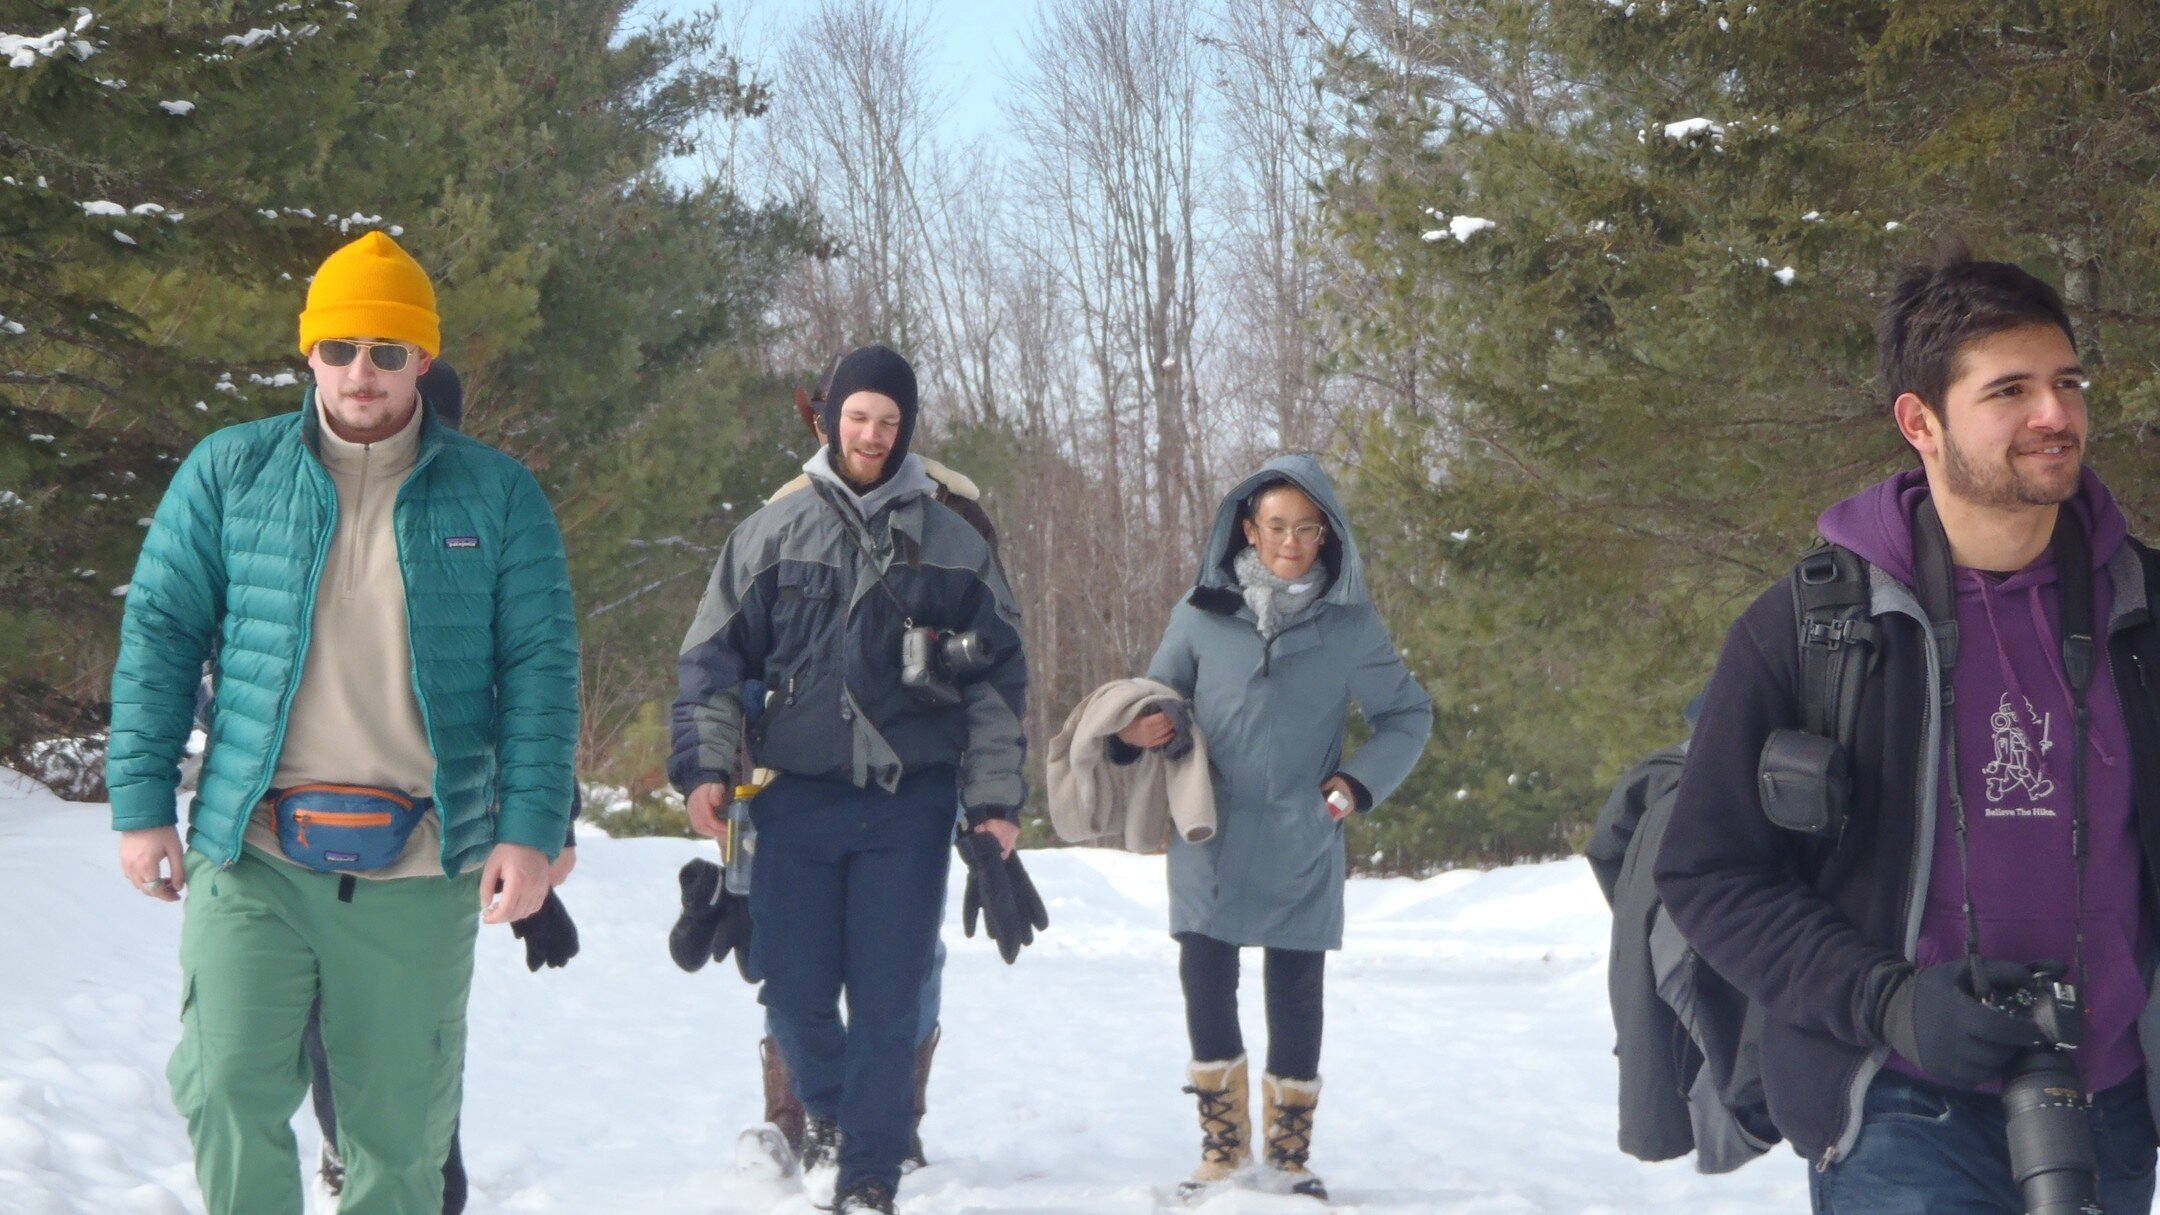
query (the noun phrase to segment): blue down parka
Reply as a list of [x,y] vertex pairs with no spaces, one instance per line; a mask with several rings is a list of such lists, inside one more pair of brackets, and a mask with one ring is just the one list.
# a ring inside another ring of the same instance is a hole
[[[1393,793],[1414,767],[1432,730],[1433,703],[1404,665],[1369,596],[1356,543],[1327,474],[1310,456],[1277,457],[1233,489],[1218,511],[1193,593],[1176,607],[1147,675],[1190,696],[1208,749],[1220,831],[1197,845],[1173,836],[1168,860],[1172,933],[1193,931],[1230,943],[1305,950],[1340,949],[1343,929],[1344,829],[1326,814],[1319,786],[1338,771],[1352,778],[1378,803]],[[1265,644],[1232,570],[1236,553],[1247,546],[1240,523],[1241,505],[1258,490],[1277,481],[1296,485],[1320,507],[1328,521],[1332,584],[1316,603],[1285,623],[1272,642]],[[1350,702],[1354,699],[1374,732],[1347,762],[1342,755]]]
[[[336,528],[337,490],[316,452],[318,414],[311,389],[300,411],[222,429],[200,442],[179,469],[159,505],[130,583],[113,683],[113,715],[107,774],[115,830],[175,824],[178,769],[203,663],[215,654],[216,711],[187,835],[189,845],[222,865],[238,857],[246,819],[266,792],[283,745],[286,712],[305,664],[319,576]],[[452,875],[482,860],[495,841],[525,844],[553,856],[563,844],[572,798],[572,763],[578,728],[578,643],[563,545],[549,504],[530,471],[507,455],[441,425],[431,411],[424,421],[417,463],[398,493],[393,516],[406,595],[414,686],[437,765],[434,794],[441,820],[443,869]]]

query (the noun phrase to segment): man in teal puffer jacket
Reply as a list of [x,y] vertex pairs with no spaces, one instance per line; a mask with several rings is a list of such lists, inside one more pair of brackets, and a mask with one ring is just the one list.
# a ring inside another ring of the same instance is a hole
[[[299,412],[227,428],[202,441],[177,472],[153,520],[130,587],[115,675],[108,780],[124,875],[144,894],[171,901],[188,891],[182,930],[183,1030],[167,1075],[189,1126],[207,1209],[214,1214],[300,1212],[303,1202],[290,1119],[307,1092],[302,1030],[319,997],[347,1171],[345,1215],[439,1210],[442,1172],[458,1111],[476,919],[509,924],[540,907],[569,816],[577,719],[577,646],[564,549],[541,488],[519,461],[442,426],[416,387],[441,341],[432,286],[420,266],[386,236],[374,232],[331,255],[313,279],[299,334],[317,383]],[[174,792],[199,670],[214,656],[217,703],[183,850]]]

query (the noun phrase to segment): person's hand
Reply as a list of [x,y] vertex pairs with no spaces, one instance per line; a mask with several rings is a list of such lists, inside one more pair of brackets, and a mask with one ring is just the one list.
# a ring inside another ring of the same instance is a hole
[[993,836],[1000,846],[1000,859],[1012,857],[1021,830],[1017,823],[1002,819],[989,819],[975,826],[972,831]]
[[498,842],[488,856],[481,875],[480,896],[484,922],[490,924],[512,923],[530,916],[541,907],[548,894],[549,861],[544,852],[529,846],[508,842]]
[[[1356,794],[1345,777],[1337,774],[1321,784],[1320,788],[1323,798],[1322,806],[1334,821],[1340,822],[1355,810],[1357,802]],[[1347,808],[1340,808],[1334,803],[1327,800],[1328,796],[1339,792]]]
[[1141,715],[1117,733],[1118,739],[1129,746],[1141,749],[1152,749],[1169,743],[1175,735],[1175,730],[1167,714],[1158,709]]
[[169,902],[177,902],[185,885],[184,848],[176,827],[168,826],[122,831],[119,848],[121,869],[125,877],[140,893]]
[[[1968,1090],[1999,1078],[2016,1054],[2046,1045],[2045,1037],[2033,1019],[1984,1004],[1972,990],[1971,965],[1965,960],[1936,964],[1900,977],[1884,999],[1879,1034],[1886,1045],[1940,1083]],[[1982,960],[1983,979],[1992,987],[2019,987],[2032,981],[2033,971],[2030,966],[1993,960]]]
[[686,800],[686,806],[693,829],[701,835],[722,841],[724,849],[728,827],[725,814],[733,799],[733,786],[723,782],[708,782],[695,788]]
[[548,875],[550,888],[559,887],[569,878],[577,863],[577,850],[575,844],[566,844],[549,868]]

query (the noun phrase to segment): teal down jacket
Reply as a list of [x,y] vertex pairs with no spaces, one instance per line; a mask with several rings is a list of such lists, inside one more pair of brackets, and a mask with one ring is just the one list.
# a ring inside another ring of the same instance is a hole
[[[175,825],[178,772],[203,662],[215,656],[216,708],[187,836],[189,845],[223,866],[238,858],[247,817],[266,792],[283,745],[285,721],[309,645],[316,587],[335,531],[336,491],[317,454],[318,415],[311,389],[299,412],[222,429],[202,441],[181,465],[155,513],[128,592],[115,675],[107,777],[115,830]],[[399,491],[393,516],[405,586],[414,683],[437,769],[434,796],[442,821],[442,862],[447,875],[481,862],[495,842],[522,843],[554,856],[563,844],[571,805],[578,712],[578,644],[564,549],[552,511],[533,475],[513,458],[441,425],[429,409],[416,465]]]

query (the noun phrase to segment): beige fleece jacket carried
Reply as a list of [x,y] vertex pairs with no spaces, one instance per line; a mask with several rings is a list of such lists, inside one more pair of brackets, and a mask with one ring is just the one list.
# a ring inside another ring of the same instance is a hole
[[1217,833],[1217,815],[1206,743],[1195,722],[1192,750],[1173,760],[1161,749],[1145,750],[1134,763],[1119,765],[1108,758],[1105,740],[1163,702],[1184,699],[1175,688],[1149,679],[1124,679],[1109,683],[1091,693],[1074,708],[1050,745],[1047,759],[1051,824],[1061,839],[1074,843],[1107,838],[1129,852],[1156,853],[1167,848],[1166,829],[1172,825],[1187,842],[1203,843]]
[[[436,767],[413,681],[404,586],[393,517],[396,496],[417,461],[423,413],[418,409],[398,433],[369,445],[342,440],[322,416],[318,451],[337,491],[336,529],[318,583],[307,654],[287,719],[285,738],[272,781],[274,790],[314,782],[364,785],[395,789],[416,797],[431,797]],[[355,874],[365,878],[441,877],[439,815],[430,808],[392,865]],[[274,858],[284,859],[268,800],[252,816],[244,840]]]

